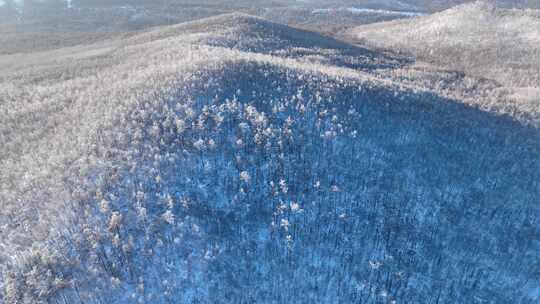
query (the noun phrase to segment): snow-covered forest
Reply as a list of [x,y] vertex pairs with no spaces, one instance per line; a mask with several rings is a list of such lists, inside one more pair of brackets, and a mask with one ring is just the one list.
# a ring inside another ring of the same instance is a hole
[[[357,27],[362,21],[332,37],[319,26],[329,21],[328,13],[314,14],[304,26],[293,26],[293,12],[306,10],[306,3],[290,8],[288,17],[264,7],[249,8],[256,12],[289,20],[287,25],[243,13],[222,12],[171,25],[150,23],[134,30],[111,24],[101,31],[51,29],[52,19],[29,18],[0,22],[1,41],[18,43],[0,46],[0,303],[375,303],[538,303],[540,299],[540,99],[537,70],[522,67],[495,75],[436,61],[449,47],[441,45],[430,54],[408,46],[422,44],[396,28],[409,26],[423,33],[429,21],[465,15],[489,6],[482,4],[466,5],[433,15],[431,11],[396,9],[406,19]],[[538,11],[530,9],[525,12],[502,9],[490,12],[487,28],[503,19],[525,38],[514,48],[538,55],[537,29],[523,26],[523,19],[538,21]],[[75,40],[57,45],[40,36],[34,48],[28,48],[33,26],[49,28],[53,39],[70,36]],[[473,37],[508,50],[510,38],[487,40],[480,28]],[[365,7],[371,24],[389,7]],[[396,45],[373,43],[390,30],[401,33],[388,42]],[[346,12],[347,2],[333,8],[316,3],[319,8]],[[508,67],[513,59],[506,57],[501,66]],[[444,28],[451,41],[455,30]],[[288,10],[284,3],[277,12]]]

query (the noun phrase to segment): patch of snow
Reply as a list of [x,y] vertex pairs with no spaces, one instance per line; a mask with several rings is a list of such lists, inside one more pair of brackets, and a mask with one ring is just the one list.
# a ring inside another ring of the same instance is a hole
[[326,14],[331,13],[337,11],[343,11],[355,14],[372,14],[393,15],[397,15],[411,17],[415,17],[425,15],[419,12],[405,11],[397,11],[377,9],[364,8],[350,7],[344,7],[342,8],[333,9],[331,8],[319,9],[315,9],[311,12],[314,14]]

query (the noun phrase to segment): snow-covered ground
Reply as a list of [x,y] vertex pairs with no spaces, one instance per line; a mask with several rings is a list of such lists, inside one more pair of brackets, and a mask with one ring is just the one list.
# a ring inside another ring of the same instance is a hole
[[474,99],[480,88],[493,88],[473,77],[428,69],[421,73],[404,73],[409,69],[420,69],[405,58],[355,47],[338,40],[242,14],[229,14],[70,47],[0,56],[0,303],[303,303],[535,303],[539,301],[538,256],[540,177],[538,110],[525,107],[513,111],[485,105],[492,99]]
[[376,46],[410,52],[422,59],[465,72],[472,75],[493,79],[505,85],[513,87],[531,87],[540,85],[540,10],[515,10],[498,8],[487,2],[481,1],[456,7],[437,14],[411,19],[394,21],[358,27],[349,31],[350,36]]
[[342,8],[332,9],[328,8],[322,9],[315,9],[311,12],[314,14],[325,14],[332,13],[338,11],[345,11],[350,12],[356,14],[374,14],[391,15],[395,15],[409,17],[414,17],[424,15],[418,12],[400,11],[394,11],[378,9],[350,7],[347,8]]

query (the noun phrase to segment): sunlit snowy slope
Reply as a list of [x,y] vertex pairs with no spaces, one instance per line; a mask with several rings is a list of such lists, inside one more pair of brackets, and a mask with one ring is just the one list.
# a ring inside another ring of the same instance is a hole
[[0,303],[501,303],[536,303],[540,301],[539,258],[540,137],[534,114],[524,118],[486,110],[436,94],[412,83],[397,83],[372,71],[400,69],[407,61],[355,47],[333,39],[240,14],[230,14],[103,41],[96,44],[33,53],[0,56]]
[[540,10],[524,10],[500,8],[487,1],[479,1],[459,6],[436,14],[413,19],[401,20],[358,27],[349,31],[349,35],[357,39],[361,39],[375,45],[410,52],[425,60],[470,73],[479,76],[493,79],[505,85],[521,87],[540,87]]

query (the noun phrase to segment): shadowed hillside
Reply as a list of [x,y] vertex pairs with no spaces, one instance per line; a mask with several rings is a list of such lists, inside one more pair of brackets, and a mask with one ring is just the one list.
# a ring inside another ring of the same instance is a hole
[[[0,299],[0,303],[426,303],[535,303],[540,300],[539,261],[540,132],[511,115],[478,107],[376,76],[370,72],[406,65],[407,61],[353,46],[314,33],[290,28],[247,15],[231,14],[91,44],[28,54],[0,55],[0,189]],[[534,111],[529,120],[538,121]]]

